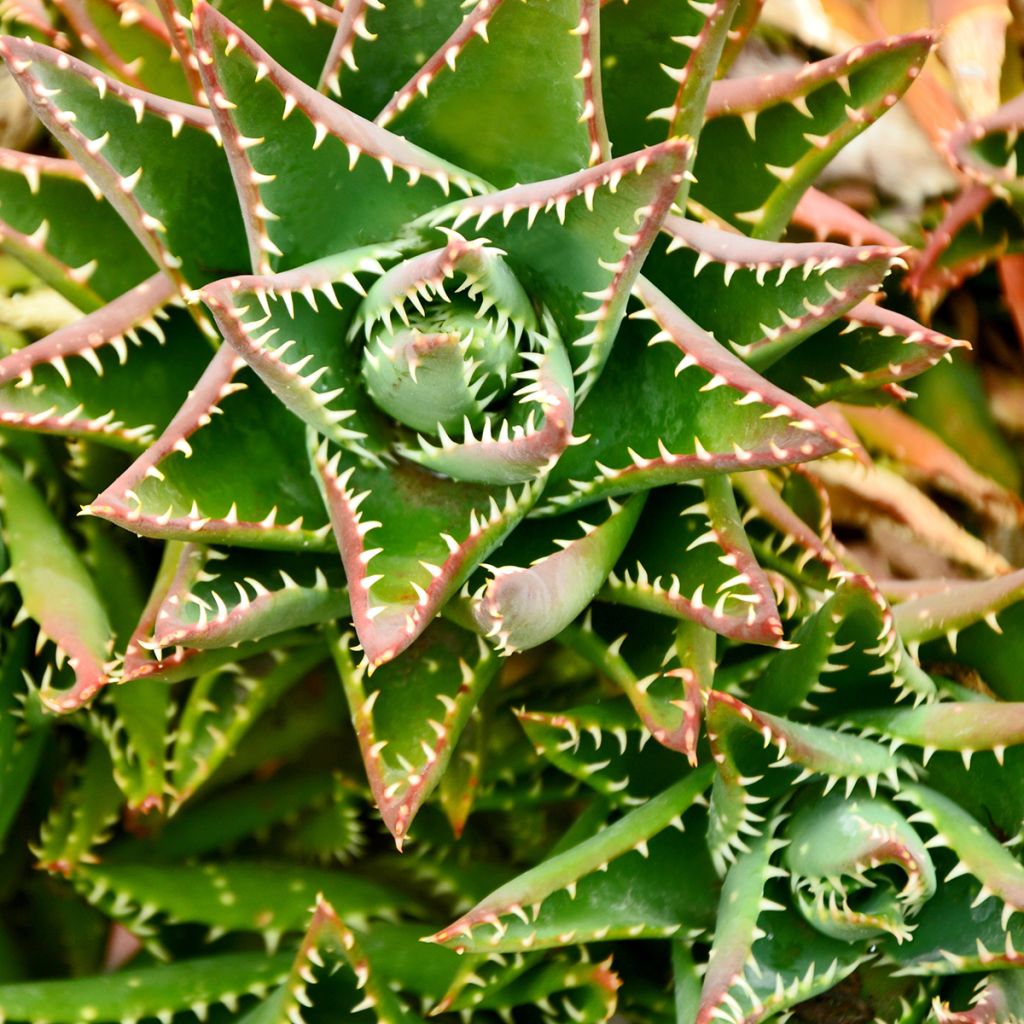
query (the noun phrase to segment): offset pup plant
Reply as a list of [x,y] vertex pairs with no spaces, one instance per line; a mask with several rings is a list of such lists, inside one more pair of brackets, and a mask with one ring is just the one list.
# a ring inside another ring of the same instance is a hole
[[15,879],[29,850],[46,875],[5,892],[0,1015],[10,1021],[247,1020],[476,1020],[753,1022],[835,1006],[887,1021],[1009,1021],[1021,1011],[1018,910],[1024,910],[1024,871],[1012,847],[1024,824],[1015,773],[1022,731],[1013,635],[992,633],[1019,611],[1024,575],[917,491],[904,525],[957,554],[965,578],[874,580],[831,530],[831,501],[881,488],[853,427],[872,445],[870,405],[906,396],[901,384],[964,345],[876,301],[904,247],[780,241],[817,172],[910,86],[935,40],[925,32],[879,41],[783,75],[722,79],[756,23],[756,1],[482,0],[477,4],[225,0],[218,6],[60,0],[56,10],[19,6],[20,32],[0,41],[10,73],[67,156],[0,153],[0,242],[82,318],[0,360],[3,532],[8,567],[0,696],[0,830]]

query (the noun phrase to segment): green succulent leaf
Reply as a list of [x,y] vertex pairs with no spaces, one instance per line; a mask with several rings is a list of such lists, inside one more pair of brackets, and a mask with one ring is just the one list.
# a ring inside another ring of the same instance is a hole
[[[620,887],[611,884],[607,896],[596,892],[604,886],[603,880],[590,877],[635,852],[646,861],[651,855],[649,841],[657,841],[668,828],[679,829],[684,813],[699,799],[708,782],[711,770],[704,768],[695,771],[595,835],[554,856],[495,890],[459,919],[431,937],[431,941],[443,943],[465,951],[512,950],[530,948],[534,942],[549,944],[574,942],[577,928],[581,930],[580,940],[602,937],[593,933],[597,920],[607,936],[617,935],[629,936],[631,927],[641,936],[654,922],[647,918],[666,897],[653,892],[646,896],[644,907],[621,908],[631,919],[617,919],[613,926],[605,915],[594,911]],[[534,935],[535,925],[541,925],[539,916],[532,921],[525,909],[539,904],[541,916],[548,898],[557,899],[543,933]],[[661,911],[670,921],[657,920],[655,934],[673,934],[681,924],[662,903]],[[674,842],[666,834],[664,853],[669,863],[679,855]],[[576,885],[587,889],[577,908],[572,905],[573,896],[580,892]],[[659,873],[656,869],[647,875],[647,886],[656,886]],[[564,926],[573,933],[560,939],[558,929]],[[685,900],[676,911],[690,917]],[[490,934],[481,934],[484,927],[493,929]],[[644,884],[638,876],[638,889]]]
[[455,31],[387,102],[376,122],[501,186],[556,177],[607,157],[596,45],[599,8],[595,0],[546,0],[529,4],[505,0],[484,0],[473,7]]
[[349,707],[373,795],[385,823],[400,849],[418,810],[442,776],[471,713],[500,667],[500,660],[474,636],[445,621],[437,621],[416,642],[402,658],[378,669],[368,679],[365,662],[357,668],[352,656],[352,634],[346,634],[332,641],[331,646]]
[[109,681],[108,664],[113,638],[108,618],[92,580],[65,531],[47,507],[41,496],[10,461],[0,461],[0,491],[3,503],[4,536],[11,562],[9,572],[22,598],[22,618],[32,617],[39,625],[39,645],[51,638],[56,646],[60,663],[66,657],[75,679],[70,687],[59,689],[56,680],[45,679],[39,696],[50,710],[64,712],[75,710],[93,698]]
[[301,931],[305,927],[310,907],[320,894],[350,920],[364,924],[395,907],[398,896],[385,887],[351,873],[290,866],[285,872],[279,864],[231,861],[191,865],[119,863],[81,866],[72,879],[91,902],[101,904],[109,914],[136,927],[152,928],[155,914],[169,923],[201,924],[221,934],[231,931],[262,933],[273,947],[285,932]]
[[196,680],[183,707],[177,728],[171,761],[170,784],[178,806],[189,798],[235,750],[237,745],[261,714],[323,660],[327,654],[320,644],[312,644],[299,650],[258,657],[253,664],[210,672]]
[[[288,73],[241,31],[209,5],[201,2],[195,10],[201,72],[232,169],[246,224],[252,267],[259,273],[291,268],[354,247],[383,242],[396,237],[413,218],[441,204],[453,185],[469,194],[483,186],[475,177],[344,109]],[[316,191],[306,187],[309,179],[320,182]],[[394,179],[396,168],[407,180]]]
[[[125,224],[75,162],[0,149],[0,238],[5,248],[47,283],[83,311],[93,311],[143,280],[153,269],[151,261]],[[99,238],[110,244],[98,245]]]
[[[93,313],[0,360],[0,422],[5,426],[96,440],[135,452],[141,451],[171,419],[209,358],[210,349],[191,319],[180,310],[167,308],[178,291],[171,280],[163,275],[155,275]],[[173,380],[167,380],[166,359],[172,350],[179,368]]]
[[229,346],[221,347],[170,424],[154,444],[84,510],[142,535],[189,540],[200,534],[204,541],[291,550],[324,550],[330,543],[326,511],[308,471],[303,426],[274,398]]
[[61,795],[52,807],[41,829],[39,842],[35,852],[40,868],[69,876],[82,863],[94,862],[97,858],[91,850],[109,839],[109,829],[118,819],[124,799],[112,776],[111,758],[102,742],[93,742],[79,767],[75,784]]
[[[423,59],[439,50],[465,17],[462,6],[441,0],[429,3],[418,3],[414,0],[393,0],[385,4],[358,0],[345,6],[327,60],[321,64],[321,85],[338,97],[346,108],[368,119],[375,118],[396,93],[421,66]],[[244,28],[245,24],[237,18],[232,18]]]
[[880,246],[851,247],[828,242],[784,244],[753,239],[670,215],[665,221],[663,233],[668,239],[645,268],[646,276],[685,308],[700,309],[699,322],[706,331],[761,372],[878,289],[897,257],[893,250]]
[[287,976],[291,956],[287,954],[268,956],[262,953],[230,953],[219,956],[180,961],[174,964],[140,968],[96,977],[8,984],[0,986],[0,1010],[9,1021],[36,1021],[44,1018],[54,1024],[77,1024],[85,1011],[96,1020],[130,1020],[221,1004],[236,1005],[240,996],[265,994],[270,986],[278,984]]
[[177,100],[189,102],[194,98],[167,29],[161,17],[140,3],[118,3],[113,0],[58,0],[57,7],[83,45],[110,71],[123,82]]
[[[839,434],[804,403],[775,387],[718,344],[653,285],[641,278],[635,288],[645,307],[635,318],[653,320],[659,329],[645,345],[640,330],[632,327],[632,319],[622,326],[609,366],[574,423],[577,434],[591,433],[589,443],[569,449],[554,470],[546,496],[545,511],[574,506],[603,497],[706,476],[711,472],[745,470],[786,464],[820,457],[845,443]],[[610,423],[600,412],[610,407],[621,411]]]
[[[718,633],[747,642],[775,644],[781,640],[782,626],[772,587],[751,550],[728,478],[708,477],[700,489],[685,486],[663,489],[652,499],[649,510],[600,596],[605,600],[692,621]],[[663,541],[669,535],[674,537],[670,546]]]
[[197,286],[245,266],[245,251],[238,205],[222,197],[233,195],[228,169],[222,156],[214,122],[207,110],[162,98],[120,83],[66,54],[28,41],[5,37],[0,50],[37,114],[93,180],[143,244],[155,263],[175,280]]
[[188,544],[182,552],[179,570],[156,615],[152,643],[157,647],[221,648],[260,639],[273,633],[332,620],[348,613],[348,603],[341,569],[336,558],[277,553],[266,554],[240,549],[220,550]]
[[701,204],[762,239],[779,237],[802,194],[836,153],[895,103],[914,80],[929,53],[934,38],[926,31],[873,42],[792,72],[782,72],[761,78],[723,80],[714,84],[709,95],[701,147],[694,171],[698,180],[691,193]]
[[633,285],[645,257],[675,197],[693,148],[689,141],[676,139],[569,175],[460,200],[424,216],[414,226],[457,229],[472,221],[474,233],[486,227],[489,240],[501,248],[525,288],[550,311],[573,362],[580,402],[587,395],[607,361]]
[[492,569],[492,577],[473,601],[473,612],[480,630],[504,653],[532,648],[552,638],[573,621],[590,604],[625,547],[641,515],[646,495],[638,495],[622,505],[610,499],[608,516],[595,524],[590,516],[579,522],[583,536],[573,540],[556,540],[557,551],[532,560],[526,566],[500,565]]

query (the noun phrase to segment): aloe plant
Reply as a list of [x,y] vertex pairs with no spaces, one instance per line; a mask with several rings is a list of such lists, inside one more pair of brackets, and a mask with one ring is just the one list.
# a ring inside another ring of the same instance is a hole
[[[785,74],[722,78],[754,26],[760,3],[558,0],[323,5],[315,0],[136,7],[99,0],[60,0],[55,11],[21,4],[0,53],[62,155],[0,152],[0,241],[41,290],[79,311],[40,340],[16,339],[0,363],[1,487],[9,595],[3,610],[0,831],[15,869],[27,848],[47,874],[6,899],[0,1013],[7,1021],[120,1021],[211,1012],[251,1024],[345,1014],[385,1023],[459,1014],[465,1019],[758,1021],[797,1011],[831,990],[890,1022],[936,1019],[1008,1020],[1019,1011],[1017,911],[1024,909],[1014,768],[1021,729],[1012,632],[992,642],[1024,588],[1010,561],[860,447],[908,443],[904,462],[1016,516],[1015,494],[879,403],[907,396],[902,383],[965,345],[877,300],[907,249],[879,230],[862,245],[782,240],[818,172],[911,85],[935,41],[927,31],[885,39]],[[904,529],[966,568],[960,579],[874,579],[830,525],[851,494],[875,509],[899,486]],[[53,920],[52,943],[37,940],[35,917]]]

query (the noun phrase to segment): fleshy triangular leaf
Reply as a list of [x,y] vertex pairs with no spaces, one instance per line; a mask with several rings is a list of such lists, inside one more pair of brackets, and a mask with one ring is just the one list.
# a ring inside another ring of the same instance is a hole
[[762,238],[777,238],[785,228],[802,193],[837,152],[889,108],[911,84],[929,53],[933,37],[926,31],[875,42],[797,70],[758,78],[722,80],[712,87],[706,110],[707,119],[695,168],[697,179],[691,193],[697,201]]
[[858,303],[881,285],[897,257],[895,251],[879,246],[852,247],[833,243],[775,243],[750,238],[670,215],[662,230],[670,239],[662,257],[648,261],[644,273],[653,283],[672,293],[678,306],[700,311],[697,319],[706,331],[761,372],[800,343]]
[[138,283],[154,269],[147,255],[119,216],[75,162],[0,149],[0,238],[7,250],[83,311],[93,311]]
[[257,658],[247,664],[210,672],[196,680],[183,707],[176,731],[169,784],[177,807],[185,802],[235,750],[236,746],[265,710],[326,658],[323,645],[315,643],[298,649]]
[[595,382],[607,360],[639,269],[674,199],[693,148],[687,140],[672,140],[570,175],[461,200],[423,217],[418,223],[430,227],[448,226],[454,230],[471,221],[477,233],[487,224],[488,238],[508,254],[509,264],[522,275],[522,284],[549,309],[572,358],[576,375],[583,378],[577,388],[581,401]]
[[518,489],[459,482],[438,477],[404,460],[386,468],[367,467],[347,451],[333,451],[325,440],[313,455],[314,466],[319,476],[348,581],[352,614],[365,657],[372,667],[389,661],[411,644],[485,556],[500,543],[535,503],[538,486],[529,483]]
[[501,565],[492,569],[492,578],[474,599],[473,611],[480,629],[505,653],[532,648],[555,636],[586,608],[600,589],[631,535],[643,508],[644,498],[641,494],[622,506],[610,499],[608,516],[596,524],[591,516],[579,523],[583,530],[582,538],[554,541],[559,550],[535,559],[526,566]]
[[908,317],[871,302],[861,302],[846,312],[805,345],[781,359],[767,374],[773,382],[815,405],[831,400],[847,398],[854,400],[861,395],[915,376],[935,365],[955,349],[967,347],[965,340],[951,338]]
[[595,0],[551,0],[528,4],[497,0],[482,0],[467,15],[455,31],[391,98],[376,121],[501,186],[555,177],[596,162],[607,155],[596,44],[599,8]]
[[[0,360],[0,422],[5,426],[97,440],[132,451],[140,451],[170,420],[210,356],[210,347],[188,315],[164,307],[176,297],[177,288],[166,275],[155,275],[93,313]],[[166,360],[171,351],[177,367],[173,376],[166,373]]]
[[331,643],[373,794],[385,823],[401,849],[417,811],[441,778],[471,712],[500,667],[500,660],[473,636],[445,622],[435,623],[400,660],[377,670],[370,679],[379,687],[370,691],[365,664],[357,668],[351,654],[351,633]]
[[[289,549],[323,549],[329,545],[329,525],[315,484],[308,474],[303,431],[300,424],[265,388],[227,344],[221,348],[161,437],[94,501],[82,510],[144,535],[188,540],[200,534],[205,541]],[[229,456],[238,469],[230,469]]]
[[412,0],[390,0],[386,3],[363,0],[351,0],[341,12],[339,25],[328,56],[322,67],[321,83],[349,109],[369,119],[375,118],[399,89],[420,68],[423,57],[436,51],[458,26],[464,16],[461,5],[440,0],[425,5]]
[[5,36],[0,51],[39,117],[71,153],[135,233],[159,267],[178,281],[197,286],[246,265],[241,219],[237,205],[223,198],[234,194],[210,111],[136,90],[57,50]]
[[57,0],[56,5],[84,46],[115,75],[127,84],[182,101],[192,101],[193,97],[167,29],[161,18],[137,0]]
[[[715,472],[742,470],[804,461],[820,457],[846,443],[833,427],[809,407],[773,385],[717,343],[650,283],[641,278],[635,288],[646,309],[632,319],[652,319],[659,328],[641,357],[640,331],[625,324],[613,353],[611,369],[603,374],[593,399],[581,408],[574,428],[579,435],[590,430],[589,443],[568,449],[553,472],[544,507],[546,511],[572,507],[608,494],[626,493],[665,483],[703,477]],[[611,422],[599,410],[621,410]],[[671,418],[660,414],[665,407],[673,410]]]
[[338,618],[349,611],[343,577],[336,558],[275,553],[266,554],[238,549],[223,551],[189,544],[182,554],[181,569],[157,613],[152,643],[158,648],[178,646],[204,648],[228,647],[287,630]]
[[[441,204],[453,184],[468,194],[484,186],[472,176],[350,112],[295,78],[207,3],[199,3],[195,12],[201,68],[242,204],[253,268],[261,273],[292,267],[358,246],[390,241],[415,217]],[[394,180],[395,169],[407,176],[407,181]],[[298,164],[303,169],[298,177],[290,169]],[[308,189],[310,179],[320,183],[316,190]]]
[[108,666],[113,634],[96,588],[65,532],[34,488],[8,460],[0,461],[0,490],[2,494],[4,537],[10,559],[10,575],[21,593],[23,618],[32,617],[39,625],[39,647],[51,638],[56,645],[58,665],[66,658],[74,676],[73,686],[62,690],[44,682],[40,697],[51,710],[65,712],[81,707],[109,682]]
[[[580,917],[581,941],[597,937],[593,921],[587,928],[588,898],[576,909],[571,902],[577,884],[602,886],[600,881],[589,882],[587,876],[608,868],[612,861],[628,859],[633,852],[646,859],[651,853],[647,845],[666,829],[682,827],[682,816],[701,796],[710,778],[710,769],[704,768],[694,772],[588,839],[548,859],[499,888],[450,925],[433,935],[431,940],[468,952],[529,948],[534,941],[541,943],[542,935],[530,940],[534,929],[525,908],[540,904],[558,894],[558,907],[570,918]],[[654,912],[653,905],[642,910],[639,920],[621,921],[623,938],[638,924],[637,935],[643,934],[650,921],[642,916],[645,911]],[[607,928],[606,935],[620,937],[620,932],[602,915],[600,928]],[[555,929],[543,937],[543,945],[560,942]],[[682,922],[672,920],[667,933],[674,933]],[[666,934],[665,926],[660,922],[655,934]],[[509,916],[519,920],[504,921]],[[667,838],[669,849],[674,844]]]
[[693,621],[717,633],[748,642],[775,644],[782,639],[782,625],[771,585],[751,550],[727,477],[708,477],[703,484],[703,495],[693,487],[678,487],[658,493],[651,505],[644,526],[636,531],[634,542],[628,547],[601,595],[603,599]]

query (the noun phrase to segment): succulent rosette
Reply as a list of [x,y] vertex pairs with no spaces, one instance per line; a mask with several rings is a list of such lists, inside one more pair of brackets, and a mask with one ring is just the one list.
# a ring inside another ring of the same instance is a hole
[[[24,697],[29,737],[50,712],[88,708],[86,752],[41,832],[37,859],[159,956],[192,924],[225,936],[306,937],[282,953],[215,952],[191,981],[140,969],[128,995],[46,996],[0,986],[0,1011],[12,1020],[137,1019],[272,992],[248,1020],[295,1020],[316,966],[347,963],[344,1010],[411,1022],[413,996],[443,1012],[605,1022],[615,1012],[619,982],[604,956],[607,943],[657,939],[682,1022],[770,1020],[859,972],[891,1017],[935,993],[916,978],[1016,965],[1024,870],[1003,843],[977,825],[988,805],[958,766],[978,750],[992,773],[1024,735],[1012,680],[984,693],[925,670],[919,656],[965,631],[964,664],[1001,670],[984,652],[989,625],[1024,594],[1019,572],[917,489],[845,448],[921,437],[893,411],[868,408],[963,344],[886,306],[880,289],[904,248],[868,224],[869,244],[781,240],[817,173],[909,87],[933,45],[927,32],[880,41],[793,71],[751,79],[725,77],[761,6],[744,0],[480,0],[478,4],[227,0],[124,10],[108,0],[59,0],[70,41],[35,7],[20,12],[34,38],[3,37],[0,49],[29,102],[70,158],[0,152],[0,241],[82,316],[0,360],[0,423],[12,449],[0,465],[4,537],[24,613],[56,647],[52,667]],[[895,538],[920,535],[982,580],[872,582],[832,530],[832,512],[885,506]],[[235,816],[232,783],[341,734],[311,695],[329,658],[342,684],[348,745],[367,777],[286,774]],[[68,438],[88,533],[84,558],[18,470],[50,452],[32,433]],[[435,861],[377,850],[356,869],[278,869],[220,855],[243,841],[300,859],[351,861],[367,846],[357,807],[369,798],[401,849],[414,823]],[[114,617],[105,598],[126,567],[106,523],[164,543],[148,599]],[[124,807],[132,815],[169,813],[165,830],[98,862],[90,851]],[[633,1020],[671,1019],[643,965],[621,997]],[[985,509],[1015,503],[944,453],[933,463]],[[517,821],[507,836],[466,822],[511,808]],[[1020,993],[995,979],[978,1005],[1015,1006]],[[585,808],[554,842],[549,808]],[[1021,816],[999,803],[992,815],[1009,838]],[[941,883],[958,860],[967,866],[951,899]],[[965,943],[974,900],[981,948]],[[269,719],[296,687],[295,715]],[[504,841],[516,854],[496,869],[489,858]],[[408,897],[429,881],[438,900]]]

